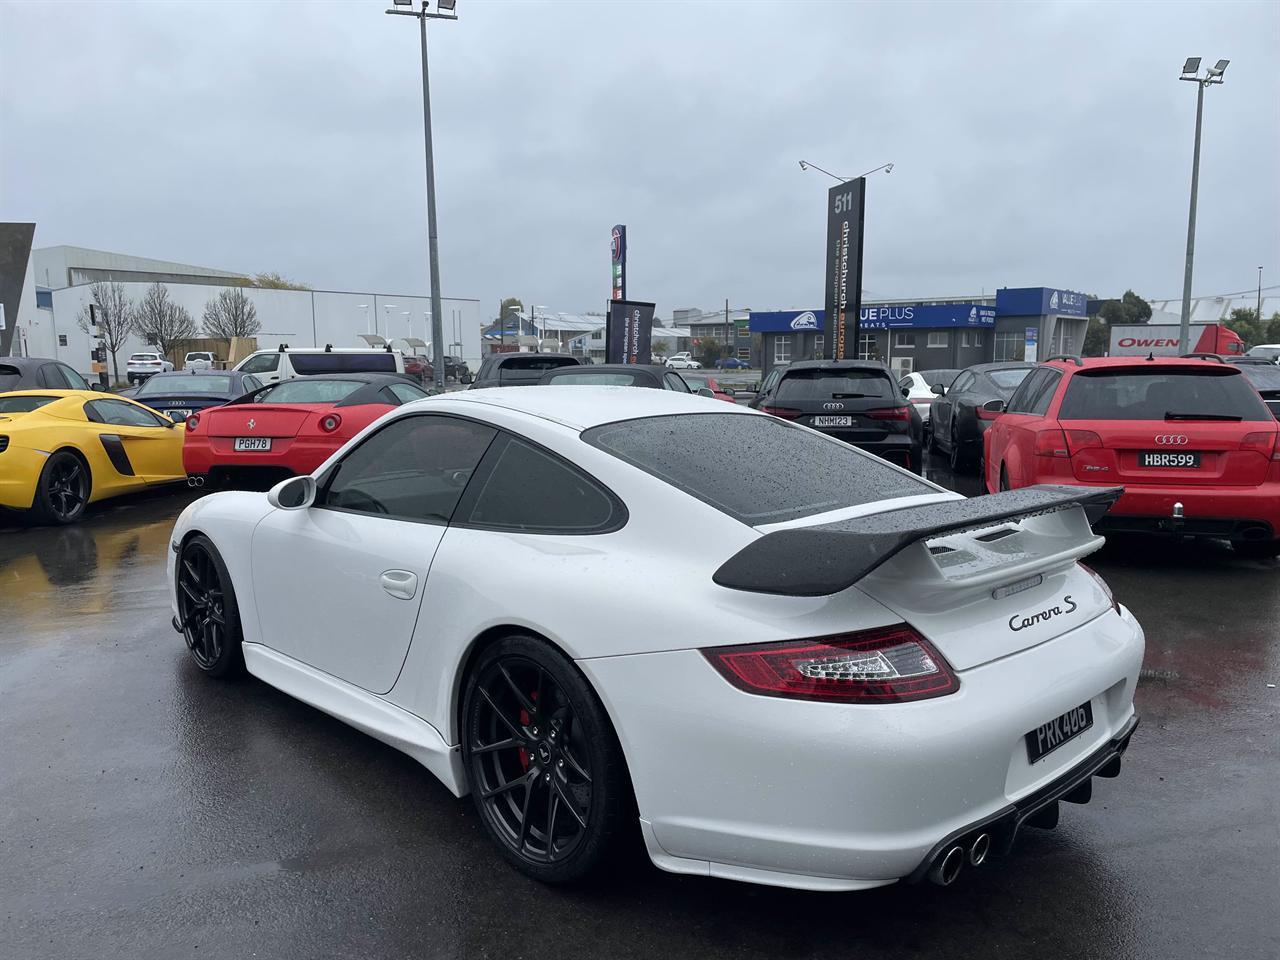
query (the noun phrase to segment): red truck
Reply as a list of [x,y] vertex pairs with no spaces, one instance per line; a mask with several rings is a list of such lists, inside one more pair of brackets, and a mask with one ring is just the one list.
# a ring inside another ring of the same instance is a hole
[[1227,356],[1245,354],[1245,344],[1236,333],[1220,323],[1206,324],[1190,324],[1190,347],[1184,347],[1179,341],[1181,327],[1177,324],[1138,324],[1111,326],[1109,357],[1137,356],[1178,356],[1188,353],[1209,353]]

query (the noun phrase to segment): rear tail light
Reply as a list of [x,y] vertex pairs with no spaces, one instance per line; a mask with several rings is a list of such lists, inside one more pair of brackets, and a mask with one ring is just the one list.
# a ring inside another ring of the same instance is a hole
[[342,421],[340,416],[336,414],[329,414],[320,419],[319,425],[321,430],[326,433],[331,433],[337,430],[340,426]]
[[1257,452],[1268,458],[1275,459],[1280,459],[1280,452],[1276,448],[1277,433],[1273,431],[1253,432],[1246,435],[1241,442],[1241,449]]
[[200,419],[199,414],[194,414],[194,413],[185,420],[186,429],[189,431],[195,431],[199,425]]
[[761,405],[760,410],[778,417],[791,420],[796,419],[802,416],[802,411],[789,408]]
[[865,412],[865,416],[875,420],[910,421],[910,408],[904,405],[900,407],[871,409]]
[[1095,570],[1083,563],[1079,563],[1079,566],[1095,580],[1104,593],[1114,609],[1119,612],[1119,605],[1115,598],[1112,590],[1109,585]]
[[1102,448],[1103,444],[1100,436],[1096,432],[1085,430],[1065,430],[1069,450],[1073,453],[1086,449]]
[[907,623],[860,632],[782,642],[702,649],[702,654],[729,683],[746,693],[783,698],[842,703],[898,703],[948,695],[959,689],[959,680],[936,650]]
[[1065,438],[1062,430],[1057,427],[1040,431],[1036,434],[1035,447],[1035,455],[1044,457],[1063,458],[1070,458],[1070,453],[1067,447]]

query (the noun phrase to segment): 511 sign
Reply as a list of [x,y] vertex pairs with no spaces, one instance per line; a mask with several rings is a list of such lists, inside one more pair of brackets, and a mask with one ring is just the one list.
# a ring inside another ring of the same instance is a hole
[[850,344],[857,344],[861,301],[863,218],[865,194],[865,177],[835,186],[830,191],[825,254],[826,272],[826,289],[824,299],[826,326],[824,341],[825,358],[841,360],[851,356]]

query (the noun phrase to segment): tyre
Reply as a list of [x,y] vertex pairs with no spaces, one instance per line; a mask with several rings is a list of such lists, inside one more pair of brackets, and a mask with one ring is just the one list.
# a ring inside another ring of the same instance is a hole
[[204,535],[195,535],[182,548],[177,568],[178,621],[187,646],[197,667],[206,674],[216,677],[232,676],[243,671],[242,634],[235,592],[226,566],[213,543]]
[[925,426],[925,440],[927,449],[930,454],[940,454],[940,449],[935,434],[930,423]]
[[1261,540],[1259,541],[1233,541],[1232,546],[1233,550],[1242,557],[1253,559],[1269,559],[1280,556],[1280,540]]
[[1008,476],[1007,471],[1004,465],[1001,465],[999,477],[999,489],[1001,492],[1010,490],[1011,488]]
[[968,468],[971,458],[960,442],[953,422],[950,435],[949,463],[953,473],[962,473]]
[[80,519],[87,506],[91,490],[91,478],[89,469],[79,456],[66,449],[54,453],[47,459],[38,480],[32,506],[33,517],[38,522],[60,525],[70,524]]
[[528,636],[511,635],[485,648],[465,679],[462,722],[462,751],[473,798],[485,828],[505,858],[523,873],[546,883],[567,883],[586,877],[606,860],[619,839],[630,794],[620,748],[610,722],[597,697],[574,665],[545,643]]

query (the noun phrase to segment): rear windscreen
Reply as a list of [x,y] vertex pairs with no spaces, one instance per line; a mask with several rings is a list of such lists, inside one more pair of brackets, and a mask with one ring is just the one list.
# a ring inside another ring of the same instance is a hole
[[960,371],[952,369],[937,370],[919,371],[920,375],[925,382],[930,388],[940,385],[948,388],[958,375]]
[[887,400],[901,397],[887,375],[871,371],[854,370],[832,371],[817,369],[806,369],[786,372],[777,388],[776,397],[778,401],[826,401],[834,399],[868,399]]
[[0,414],[6,414],[30,412],[54,401],[59,398],[50,396],[20,396],[16,397],[0,397]]
[[[636,375],[627,373],[594,373],[588,372],[558,375],[547,381],[554,385],[598,385],[631,386],[639,384],[641,379]],[[648,386],[650,382],[646,379],[642,385]]]
[[15,367],[8,365],[0,365],[0,393],[13,389],[21,382],[22,376],[20,371]]
[[394,354],[383,351],[365,353],[290,353],[289,356],[294,370],[299,374],[305,375],[365,372],[397,372]]
[[362,382],[355,381],[312,379],[295,379],[282,382],[258,394],[254,402],[281,403],[336,403],[366,385]]
[[1004,394],[1007,400],[1033,369],[1027,368],[988,371],[987,375]]
[[1273,418],[1249,381],[1234,367],[1203,367],[1134,369],[1130,367],[1078,373],[1071,378],[1059,414],[1060,420],[1196,420],[1267,421]]
[[161,375],[149,378],[134,396],[139,397],[173,394],[185,395],[190,394],[224,395],[231,392],[230,378],[226,376],[189,375],[176,377]]
[[573,358],[549,357],[533,357],[523,358],[518,357],[503,360],[500,368],[503,372],[530,371],[544,371],[577,364]]
[[1243,375],[1258,391],[1280,391],[1280,366],[1257,364],[1242,365],[1238,367]]
[[749,525],[758,525],[795,519],[845,507],[897,497],[934,493],[936,488],[844,443],[770,416],[728,413],[663,416],[618,422],[592,428],[582,433],[582,439]]

